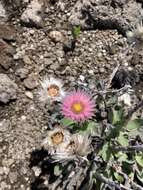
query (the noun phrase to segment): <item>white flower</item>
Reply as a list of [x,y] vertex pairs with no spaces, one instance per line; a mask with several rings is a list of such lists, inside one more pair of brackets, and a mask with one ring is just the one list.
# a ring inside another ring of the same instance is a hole
[[143,42],[143,23],[141,22],[137,24],[136,27],[134,27],[131,31],[127,31],[127,33],[126,34],[130,41],[131,40],[135,42]]
[[63,85],[61,81],[51,77],[52,78],[45,78],[42,82],[41,80],[41,85],[42,87],[40,91],[39,92],[39,98],[41,102],[46,103],[50,101],[61,101],[64,96],[65,96],[65,92],[63,88]]
[[71,135],[69,131],[64,129],[59,126],[60,127],[56,127],[52,130],[49,130],[46,138],[43,140],[42,145],[43,145],[45,149],[47,149],[51,155],[52,155],[58,152],[65,152],[65,150],[70,142],[71,138]]

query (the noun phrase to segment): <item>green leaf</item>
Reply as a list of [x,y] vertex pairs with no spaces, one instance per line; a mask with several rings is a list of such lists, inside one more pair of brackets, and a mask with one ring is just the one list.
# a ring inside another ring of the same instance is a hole
[[143,184],[143,171],[139,172],[141,173],[137,172],[137,177]]
[[143,118],[139,118],[141,119],[137,119],[131,120],[129,121],[126,127],[128,130],[132,130],[139,129],[142,125],[143,127]]
[[110,111],[108,116],[110,121],[113,125],[115,125],[122,122],[123,118],[123,111],[121,107],[114,107],[116,108],[112,108],[111,111]]
[[79,132],[83,134],[83,133],[86,134],[93,136],[96,134],[97,126],[98,128],[98,123],[94,122],[95,121],[91,121],[87,123],[84,124],[86,125],[82,125],[84,126],[80,128],[79,131]]
[[113,156],[110,148],[108,143],[105,143],[102,148],[102,149],[99,153],[100,156],[101,154],[101,158],[102,157],[104,161],[109,161],[112,157],[113,159]]
[[60,175],[62,171],[59,165],[56,165],[54,168],[54,174],[55,176],[59,176]]
[[128,146],[129,145],[127,137],[125,136],[123,132],[120,132],[120,133],[117,139],[118,143],[123,146]]
[[143,167],[143,153],[141,154],[139,154],[135,156],[135,159],[140,166]]
[[125,162],[129,165],[131,165],[135,163],[135,162],[136,161],[127,159]]
[[122,162],[127,160],[128,158],[127,154],[126,154],[122,152],[119,152],[114,155],[118,158],[119,163],[120,162]]
[[81,27],[79,26],[75,26],[72,31],[72,35],[75,37],[78,37],[81,31]]
[[61,118],[61,122],[63,126],[70,126],[75,124],[75,121],[72,120],[67,118],[63,118],[62,120]]
[[122,183],[124,180],[123,175],[122,177],[119,173],[115,172],[114,171],[114,176],[118,182]]

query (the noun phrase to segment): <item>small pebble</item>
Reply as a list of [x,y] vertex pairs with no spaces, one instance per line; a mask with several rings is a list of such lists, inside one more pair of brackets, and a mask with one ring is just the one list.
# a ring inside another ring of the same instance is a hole
[[32,92],[28,91],[26,91],[25,94],[29,99],[33,99],[33,95]]
[[61,32],[57,31],[52,31],[50,32],[49,32],[48,36],[55,42],[62,42],[63,40],[63,34]]

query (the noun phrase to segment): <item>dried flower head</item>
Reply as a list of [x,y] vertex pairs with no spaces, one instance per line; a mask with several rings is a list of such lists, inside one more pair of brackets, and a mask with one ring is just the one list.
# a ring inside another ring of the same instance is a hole
[[64,116],[73,120],[78,121],[84,121],[91,118],[94,114],[94,109],[95,105],[93,101],[89,95],[83,91],[77,90],[79,91],[74,91],[72,92],[63,99],[62,108],[62,112]]
[[72,136],[72,140],[74,147],[73,149],[75,154],[79,156],[84,157],[88,155],[91,151],[91,146],[90,148],[91,140],[87,135],[75,134]]
[[58,162],[62,162],[66,161],[80,159],[78,158],[85,159],[86,161],[86,157],[91,151],[91,139],[86,135],[82,135],[77,133],[77,134],[72,135],[70,142],[65,149],[65,151],[61,152],[56,152],[53,156],[52,158],[57,162],[58,160]]
[[55,127],[53,130],[49,130],[47,136],[42,143],[43,147],[48,150],[50,154],[53,154],[57,152],[61,152],[65,151],[65,149],[70,142],[71,137],[70,132],[64,129],[59,126],[60,127]]
[[128,39],[136,43],[142,43],[143,41],[143,26],[142,21],[135,26],[137,27],[134,27],[131,31],[127,31],[126,36],[127,34]]
[[47,79],[49,78],[44,79],[41,83],[42,88],[39,93],[39,97],[40,101],[46,103],[50,101],[62,101],[60,100],[64,97],[65,93],[64,88],[63,90],[63,85],[61,81],[51,77],[52,78]]

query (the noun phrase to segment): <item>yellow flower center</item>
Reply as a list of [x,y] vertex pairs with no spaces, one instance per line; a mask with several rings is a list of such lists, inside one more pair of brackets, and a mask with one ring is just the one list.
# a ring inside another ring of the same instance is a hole
[[63,141],[64,136],[62,132],[58,132],[56,133],[51,137],[53,144],[58,145],[62,143]]
[[75,102],[77,103],[73,103],[72,107],[72,111],[77,114],[81,113],[82,111],[83,113],[84,107],[83,103],[79,102]]
[[59,95],[59,90],[60,90],[58,86],[54,84],[52,85],[50,85],[47,90],[48,91],[48,95],[52,97],[55,97]]

